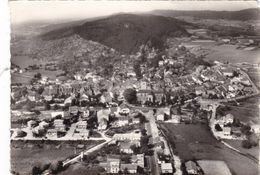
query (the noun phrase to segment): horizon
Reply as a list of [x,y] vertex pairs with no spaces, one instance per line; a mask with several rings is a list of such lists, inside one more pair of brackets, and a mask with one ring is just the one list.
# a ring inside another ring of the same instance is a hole
[[196,6],[191,5],[189,4],[195,1],[126,1],[122,2],[114,1],[9,1],[11,24],[21,24],[31,22],[44,21],[49,22],[81,20],[91,18],[96,18],[100,17],[107,16],[119,13],[145,13],[150,12],[156,10],[165,10],[198,11],[236,11],[248,9],[253,8],[257,8],[257,1],[202,1],[196,2]]

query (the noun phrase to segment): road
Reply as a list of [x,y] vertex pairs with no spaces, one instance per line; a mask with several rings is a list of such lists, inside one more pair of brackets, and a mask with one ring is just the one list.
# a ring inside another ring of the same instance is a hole
[[[150,134],[152,137],[152,142],[155,143],[156,143],[156,139],[157,141],[159,137],[159,131],[155,122],[155,119],[153,115],[153,111],[151,110],[148,111],[150,112],[144,113],[144,114],[149,121],[150,122],[146,124],[146,128],[149,136]],[[159,175],[160,173],[160,168],[158,164],[158,159],[156,149],[154,149],[154,154],[151,159],[153,167],[152,165],[151,170],[152,175]]]

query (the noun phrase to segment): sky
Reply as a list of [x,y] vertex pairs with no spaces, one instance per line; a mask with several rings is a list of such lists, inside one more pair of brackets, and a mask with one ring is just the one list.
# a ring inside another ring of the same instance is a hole
[[122,1],[67,1],[9,1],[11,23],[19,23],[28,21],[43,20],[70,19],[80,19],[101,16],[109,15],[114,13],[125,12],[145,12],[157,9],[184,10],[225,10],[229,11],[238,10],[257,7],[256,1]]

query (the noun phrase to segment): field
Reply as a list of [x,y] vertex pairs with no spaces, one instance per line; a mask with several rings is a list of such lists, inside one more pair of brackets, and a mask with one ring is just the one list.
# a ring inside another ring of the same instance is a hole
[[12,62],[13,63],[21,67],[21,68],[25,68],[29,66],[30,65],[36,64],[40,64],[42,63],[37,60],[35,60],[27,56],[12,56],[11,60]]
[[18,172],[22,175],[24,174],[28,174],[31,170],[33,165],[37,163],[42,163],[40,164],[48,163],[59,160],[63,160],[70,156],[72,156],[76,153],[78,153],[82,151],[81,149],[75,149],[76,145],[80,144],[84,144],[85,145],[85,149],[88,149],[102,142],[103,141],[73,141],[68,142],[60,141],[50,141],[47,143],[42,144],[41,141],[36,142],[34,141],[27,142],[19,141],[12,141],[11,144],[11,169],[14,171]]
[[260,98],[259,96],[255,96],[257,97],[252,97],[248,99],[244,99],[243,101],[239,101],[239,106],[236,106],[230,105],[231,110],[226,111],[226,113],[230,113],[234,115],[234,117],[239,119],[242,122],[252,124],[260,124],[259,118],[260,116],[259,102]]
[[226,44],[222,45],[217,45],[216,43],[204,42],[184,42],[186,43],[184,44],[201,46],[202,50],[195,52],[198,53],[207,53],[206,60],[217,61],[224,62],[237,63],[246,62],[254,64],[258,64],[260,60],[259,59],[260,53],[260,49],[250,51],[239,49],[235,49],[238,47],[235,45],[230,45]]
[[227,166],[225,162],[221,161],[214,161],[204,160],[200,160],[202,161],[198,161],[199,166],[202,168],[205,174],[218,175],[231,175],[230,171]]
[[98,167],[89,167],[85,165],[82,163],[79,163],[72,165],[67,169],[64,171],[58,174],[61,175],[99,175],[102,170],[102,168]]
[[253,63],[258,63],[259,61],[260,50],[259,49],[254,51],[249,51],[237,49],[235,48],[238,46],[234,45],[218,45],[220,46],[215,46],[210,48],[211,51],[208,56],[207,54],[207,59],[211,60],[215,60],[223,62],[229,61],[227,62],[234,63],[246,62]]
[[249,72],[247,72],[251,79],[258,88],[259,90],[260,88],[260,69],[258,68],[251,68],[247,71]]
[[206,125],[188,125],[182,124],[176,125],[166,123],[168,124],[160,124],[160,126],[166,135],[170,144],[177,155],[179,155],[182,161],[190,160],[194,159],[199,160],[220,160],[226,162],[232,174],[237,175],[256,175],[260,172],[258,172],[259,165],[250,159],[235,152],[226,147],[221,143],[214,139]]
[[225,142],[226,142],[243,153],[246,154],[248,154],[259,160],[259,146],[248,149],[243,148],[241,145],[241,142],[243,141],[237,140],[225,140]]
[[34,76],[35,74],[39,73],[43,76],[46,76],[51,79],[54,80],[56,79],[57,75],[62,73],[62,71],[61,70],[53,71],[52,71],[41,69],[37,70],[33,70],[29,72],[25,72],[20,74],[19,73],[15,73],[11,75],[11,81],[12,83],[16,83],[29,84],[31,80]]

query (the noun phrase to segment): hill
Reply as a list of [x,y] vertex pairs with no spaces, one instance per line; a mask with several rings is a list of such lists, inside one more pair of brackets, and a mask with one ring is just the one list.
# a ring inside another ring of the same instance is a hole
[[168,17],[188,16],[197,17],[195,18],[212,19],[218,19],[235,20],[239,20],[243,21],[250,20],[259,20],[260,18],[260,10],[256,8],[250,8],[252,9],[248,9],[237,11],[189,11],[169,10],[155,10],[151,12],[151,14],[160,15]]
[[185,29],[185,26],[190,24],[173,18],[153,15],[145,15],[123,14],[117,14],[106,18],[87,22],[81,25],[66,27],[51,31],[41,35],[42,39],[47,41],[59,39],[71,36],[76,34],[85,39],[95,41],[117,50],[124,53],[132,53],[137,51],[140,45],[150,43],[154,47],[159,49],[164,46],[164,42],[167,37],[185,36],[189,35]]

